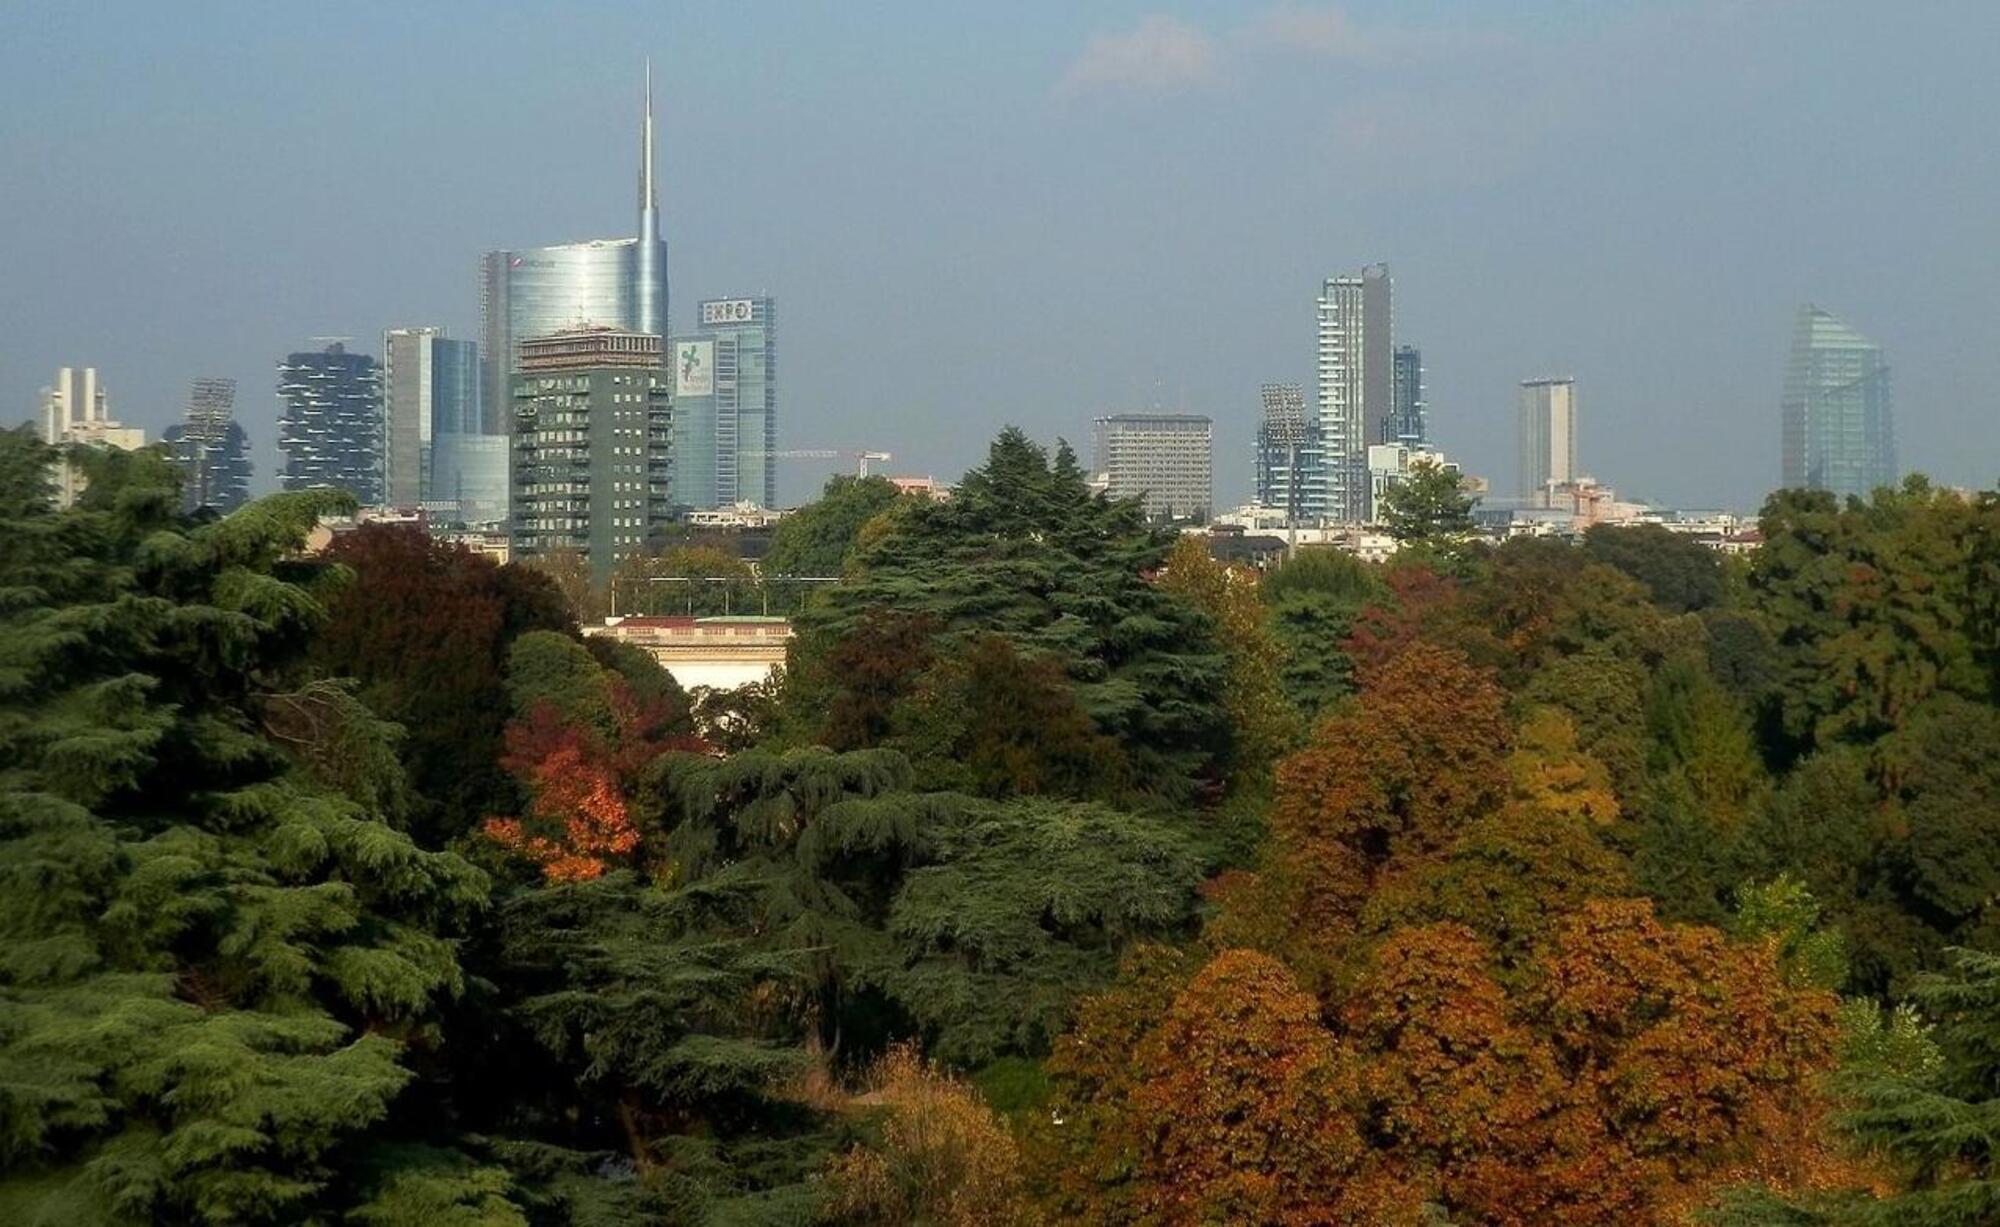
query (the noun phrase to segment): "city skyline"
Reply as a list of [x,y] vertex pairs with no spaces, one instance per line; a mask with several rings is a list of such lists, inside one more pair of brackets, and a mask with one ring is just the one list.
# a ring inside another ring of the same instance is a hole
[[[1407,22],[1385,5],[1351,6],[1353,37],[1209,4],[1179,8],[1164,25],[1146,10],[1042,11],[1030,22],[912,11],[844,26],[818,14],[689,8],[664,25],[614,5],[586,30],[539,9],[477,23],[449,5],[414,17],[377,90],[354,91],[343,70],[390,38],[380,19],[356,20],[355,52],[288,51],[284,16],[245,7],[227,72],[195,72],[220,51],[138,7],[91,20],[92,62],[57,74],[51,49],[86,34],[75,14],[18,10],[0,18],[0,98],[19,119],[0,152],[40,168],[1,209],[0,250],[25,292],[0,305],[0,402],[20,421],[55,366],[93,364],[120,390],[120,417],[154,435],[177,417],[188,378],[209,371],[238,378],[262,489],[276,472],[269,362],[315,334],[368,338],[410,319],[477,336],[468,264],[508,244],[628,231],[616,176],[631,163],[631,86],[651,50],[662,150],[661,198],[681,301],[743,289],[787,299],[787,387],[812,391],[810,416],[788,418],[785,443],[896,450],[899,468],[950,475],[979,459],[980,439],[1006,422],[1081,445],[1091,415],[1159,384],[1217,420],[1217,502],[1247,499],[1260,382],[1313,382],[1303,312],[1325,275],[1382,258],[1405,284],[1396,333],[1423,341],[1432,435],[1471,471],[1505,480],[1515,381],[1531,370],[1572,370],[1591,385],[1591,471],[1664,503],[1754,506],[1779,470],[1773,416],[1795,303],[1808,299],[1857,320],[1896,358],[1901,466],[1956,485],[1988,481],[2000,458],[1990,421],[2000,362],[1975,325],[2000,311],[1973,207],[1997,186],[1960,114],[1978,114],[1994,90],[1972,54],[2000,25],[1982,6],[1937,5],[1920,35],[1860,5],[1795,12],[1685,3],[1584,18],[1552,10],[1502,21],[1471,11]],[[1569,65],[1575,98],[1541,114],[1482,115],[1527,66]],[[327,170],[288,179],[274,133],[308,131]],[[148,186],[144,202],[66,191],[89,166]],[[527,37],[545,41],[495,92],[481,56]],[[451,139],[397,133],[422,62],[421,95]],[[773,57],[779,89],[731,89],[732,72],[761,51]],[[1806,110],[1868,142],[1792,138]],[[883,216],[883,192],[920,174],[925,189]],[[1923,102],[1885,83],[1921,65]],[[1752,88],[1793,104],[1745,112]],[[817,483],[785,471],[788,503]],[[1273,115],[1270,127],[1243,137],[1246,112]],[[1792,206],[1803,191],[1825,202],[1810,218]],[[1544,170],[1561,165],[1565,191],[1551,197]]]

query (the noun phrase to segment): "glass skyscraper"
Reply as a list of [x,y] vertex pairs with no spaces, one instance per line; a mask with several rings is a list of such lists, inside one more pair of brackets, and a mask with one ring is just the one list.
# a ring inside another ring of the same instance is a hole
[[385,502],[409,509],[435,500],[431,489],[436,438],[441,433],[480,429],[477,348],[472,342],[448,340],[442,327],[393,328],[385,332],[383,348]]
[[1385,422],[1380,443],[1421,446],[1427,443],[1426,403],[1424,395],[1423,371],[1421,353],[1416,347],[1407,345],[1394,348],[1391,405],[1391,412]]
[[674,338],[671,351],[674,367],[674,500],[680,506],[701,510],[730,507],[741,502],[769,508],[775,504],[777,389],[774,300],[766,297],[703,300],[698,307],[698,331]]
[[1825,310],[1809,303],[1799,308],[1781,406],[1782,483],[1785,487],[1823,489],[1844,496],[1866,497],[1877,487],[1894,485],[1898,479],[1889,367],[1879,346]]
[[668,332],[667,248],[659,232],[649,67],[642,116],[636,237],[588,241],[488,253],[482,258],[481,291],[485,433],[504,433],[510,429],[510,377],[519,364],[519,345],[524,341],[583,326],[599,326],[663,336]]

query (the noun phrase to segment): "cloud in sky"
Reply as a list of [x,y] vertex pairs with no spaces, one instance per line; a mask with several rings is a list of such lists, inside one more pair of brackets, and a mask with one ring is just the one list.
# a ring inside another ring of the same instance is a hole
[[1055,87],[1058,98],[1071,98],[1098,92],[1160,96],[1208,85],[1218,77],[1220,54],[1213,37],[1197,27],[1163,13],[1145,16],[1136,27],[1126,32],[1094,35]]
[[1309,7],[1285,5],[1264,11],[1249,22],[1244,29],[1245,40],[1253,46],[1280,47],[1338,59],[1366,60],[1374,58],[1384,50],[1381,40],[1363,29],[1345,10],[1337,7]]
[[1263,55],[1286,53],[1373,67],[1446,57],[1506,46],[1505,40],[1469,31],[1361,23],[1339,5],[1280,4],[1257,12],[1235,28],[1219,35],[1166,14],[1149,14],[1128,32],[1095,34],[1060,79],[1054,94],[1063,100],[1097,92],[1159,97],[1218,83],[1231,62]]

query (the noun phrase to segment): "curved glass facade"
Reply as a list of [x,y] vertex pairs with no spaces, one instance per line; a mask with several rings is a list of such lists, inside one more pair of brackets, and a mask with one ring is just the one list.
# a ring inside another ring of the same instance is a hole
[[483,350],[487,366],[486,383],[487,430],[506,431],[504,407],[509,403],[508,378],[517,365],[519,342],[588,324],[642,332],[641,319],[666,320],[665,243],[653,242],[653,260],[640,269],[640,240],[619,238],[487,253],[482,280]]

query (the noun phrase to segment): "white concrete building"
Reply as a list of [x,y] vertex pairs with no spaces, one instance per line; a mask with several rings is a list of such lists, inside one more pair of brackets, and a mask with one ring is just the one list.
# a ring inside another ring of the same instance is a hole
[[[43,441],[53,445],[78,445],[136,450],[146,445],[144,429],[125,427],[109,415],[105,390],[94,367],[63,367],[58,370],[54,385],[43,389],[41,412]],[[72,506],[86,484],[81,471],[66,461],[59,461],[54,469],[55,505],[60,508]]]

